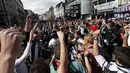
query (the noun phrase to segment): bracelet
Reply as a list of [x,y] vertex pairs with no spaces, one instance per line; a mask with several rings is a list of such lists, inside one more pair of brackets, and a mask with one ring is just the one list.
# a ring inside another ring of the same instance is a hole
[[98,37],[95,37],[94,40],[98,40]]

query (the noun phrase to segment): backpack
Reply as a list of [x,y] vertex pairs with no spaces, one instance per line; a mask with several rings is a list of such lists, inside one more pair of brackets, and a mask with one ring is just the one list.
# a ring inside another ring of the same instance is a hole
[[[108,65],[104,68],[104,73],[118,73],[118,71],[110,71],[109,68],[111,64],[112,66],[111,62],[110,64],[106,64]],[[123,70],[118,67],[117,67],[119,71],[121,71],[123,73],[129,73]]]
[[[67,73],[81,73],[81,72],[77,70],[75,66],[72,64],[70,63],[72,62],[71,60],[68,64],[68,68],[66,70]],[[56,72],[59,66],[60,66],[60,62],[56,62],[54,63],[53,64],[54,69]]]
[[69,73],[80,73],[74,66],[69,64],[68,67],[68,69]]

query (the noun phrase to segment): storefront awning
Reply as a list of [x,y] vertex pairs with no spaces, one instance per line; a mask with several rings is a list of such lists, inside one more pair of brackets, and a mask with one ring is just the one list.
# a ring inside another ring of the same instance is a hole
[[97,11],[98,13],[107,12],[113,11],[112,7],[111,9],[109,9],[99,10]]

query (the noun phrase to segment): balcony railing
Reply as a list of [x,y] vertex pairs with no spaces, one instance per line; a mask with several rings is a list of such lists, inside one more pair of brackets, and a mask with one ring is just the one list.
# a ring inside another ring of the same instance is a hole
[[113,2],[110,2],[98,5],[94,6],[95,9],[100,10],[108,9],[112,8],[117,7],[117,3],[115,1],[111,1]]

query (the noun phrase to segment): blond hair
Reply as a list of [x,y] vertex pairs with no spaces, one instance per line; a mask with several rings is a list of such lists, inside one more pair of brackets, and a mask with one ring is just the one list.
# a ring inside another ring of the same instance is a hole
[[85,41],[86,39],[88,43],[92,43],[93,41],[93,34],[89,33],[91,34],[88,34],[84,37]]

